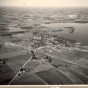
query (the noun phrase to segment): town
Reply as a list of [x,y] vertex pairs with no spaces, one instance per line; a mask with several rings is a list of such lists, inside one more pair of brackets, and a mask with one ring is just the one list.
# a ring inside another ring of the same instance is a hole
[[0,85],[73,85],[78,84],[76,85],[84,84],[88,84],[88,42],[87,38],[88,32],[87,27],[88,29],[88,22],[87,17],[88,19],[87,7],[86,9],[80,8],[70,8],[72,9],[66,8],[62,9],[48,8],[19,8],[3,8],[5,9],[0,8],[1,15],[0,22]]

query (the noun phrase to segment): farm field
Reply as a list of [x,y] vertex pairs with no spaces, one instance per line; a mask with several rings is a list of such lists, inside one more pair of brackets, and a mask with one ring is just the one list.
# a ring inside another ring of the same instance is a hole
[[5,85],[9,83],[15,75],[15,72],[6,64],[1,66],[0,67],[0,85]]
[[33,74],[30,73],[23,76],[19,77],[18,77],[10,84],[12,85],[45,85],[45,83]]
[[88,8],[35,8],[11,7],[13,8],[8,7],[8,8],[4,7],[0,7],[0,85],[83,85],[87,85],[88,83],[88,32]]

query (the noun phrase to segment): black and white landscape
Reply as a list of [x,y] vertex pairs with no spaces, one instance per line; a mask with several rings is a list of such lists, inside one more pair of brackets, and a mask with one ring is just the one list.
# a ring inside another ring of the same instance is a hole
[[[88,8],[87,6],[88,2],[87,0],[74,0],[74,3],[72,8],[70,5],[72,0],[67,0],[67,4],[66,5],[65,3],[65,7],[59,7],[57,6],[61,4],[59,3],[55,5],[57,5],[56,7],[51,5],[52,3],[50,2],[56,2],[52,0],[51,1],[47,0],[48,4],[44,5],[43,2],[38,2],[38,4],[32,2],[33,6],[35,7],[29,6],[25,6],[15,3],[18,1],[12,0],[0,0],[1,1],[0,8],[0,85],[77,85],[88,84]],[[30,5],[31,0],[26,0],[26,5]],[[77,2],[80,1],[81,5]],[[75,3],[78,3],[76,5],[75,7]],[[60,0],[56,1],[59,2],[60,2]],[[61,5],[63,5],[64,6],[63,2]],[[19,0],[20,2],[21,4],[21,0]],[[49,7],[47,7],[48,5],[49,3]],[[45,1],[44,3],[46,3],[46,0]],[[23,3],[24,0],[22,0]]]

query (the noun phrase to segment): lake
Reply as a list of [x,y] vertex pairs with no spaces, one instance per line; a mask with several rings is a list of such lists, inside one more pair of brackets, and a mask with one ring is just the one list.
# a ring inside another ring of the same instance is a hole
[[63,29],[65,27],[74,27],[75,29],[76,30],[72,33],[66,32],[67,31],[56,32],[54,33],[60,37],[63,37],[68,39],[72,39],[77,41],[83,44],[87,44],[88,46],[88,23],[53,23],[51,24],[43,24],[40,26],[48,27],[52,29],[53,28],[57,29],[62,28]]
[[8,28],[6,28],[10,30],[7,32],[16,32],[23,31],[27,31],[24,29],[22,29],[19,27],[8,26]]

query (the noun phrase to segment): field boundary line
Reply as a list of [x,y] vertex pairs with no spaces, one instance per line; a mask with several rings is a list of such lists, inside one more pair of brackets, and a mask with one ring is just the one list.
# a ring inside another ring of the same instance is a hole
[[82,67],[88,69],[87,67],[80,65],[76,63],[70,62],[72,61],[67,61],[62,59],[58,59],[57,58],[59,57],[57,57],[53,56],[45,53],[45,54],[54,58],[56,58],[58,61],[59,60],[63,61],[74,64],[75,65],[81,66]]
[[[70,68],[81,74],[82,75],[83,75],[88,78],[88,76],[81,72],[73,68]],[[51,65],[51,64],[47,62],[43,59],[40,59],[43,61],[55,68],[55,67]],[[62,74],[63,74],[61,70],[59,70]],[[72,73],[72,75],[73,75],[73,74]]]
[[88,78],[88,76],[81,72],[71,67],[71,69],[72,69],[81,74]]
[[47,85],[49,84],[47,83],[40,77],[34,73],[33,74],[39,78],[41,80]]
[[[14,77],[9,83],[8,85],[10,85],[12,82],[18,75],[20,71],[18,71],[18,72]],[[20,68],[23,68],[30,60],[31,62],[32,57],[32,55],[29,60]]]
[[6,63],[9,68],[15,73],[16,73],[10,66]]
[[[44,54],[54,58],[58,60],[64,61],[78,66],[88,69],[88,67],[80,65],[80,64],[75,63],[68,60],[61,59],[57,59],[58,57],[53,56],[49,54],[47,54],[42,50]],[[39,51],[38,48],[37,50]]]

